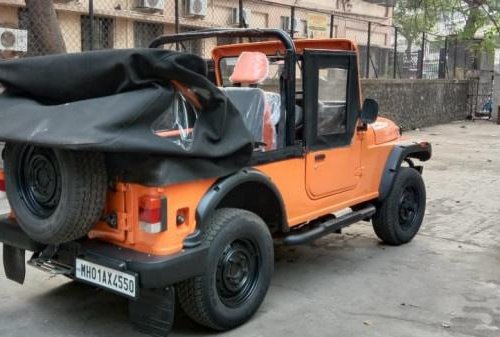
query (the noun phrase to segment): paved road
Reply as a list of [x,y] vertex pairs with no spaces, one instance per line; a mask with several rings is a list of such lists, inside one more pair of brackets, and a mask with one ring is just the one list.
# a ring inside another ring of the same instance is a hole
[[[310,336],[416,337],[457,336],[491,337],[500,335],[500,177],[500,126],[479,122],[444,125],[413,132],[411,136],[428,138],[434,143],[435,157],[426,167],[424,174],[428,189],[428,208],[423,229],[413,242],[403,247],[387,247],[379,243],[368,226],[364,224],[355,225],[342,234],[326,237],[311,246],[289,249],[278,246],[276,271],[268,297],[254,319],[244,326],[223,335],[244,337],[275,336],[297,337]],[[0,337],[121,336],[125,337],[142,336],[131,329],[127,322],[126,301],[116,296],[59,278],[51,278],[35,270],[29,270],[26,285],[22,287],[6,281],[0,269]],[[181,314],[172,336],[205,336],[208,331],[193,324]]]

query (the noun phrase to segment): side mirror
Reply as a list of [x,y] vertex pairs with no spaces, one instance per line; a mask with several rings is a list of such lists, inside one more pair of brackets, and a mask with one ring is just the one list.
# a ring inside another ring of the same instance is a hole
[[361,119],[364,124],[370,124],[375,122],[378,116],[379,108],[379,106],[377,102],[373,99],[366,98],[364,102],[363,107],[361,114]]

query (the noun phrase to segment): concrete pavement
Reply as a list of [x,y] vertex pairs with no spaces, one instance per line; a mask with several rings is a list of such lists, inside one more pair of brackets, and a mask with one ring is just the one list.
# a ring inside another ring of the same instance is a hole
[[[427,212],[423,228],[414,241],[402,247],[390,247],[380,244],[368,224],[356,224],[342,234],[325,237],[311,246],[293,248],[277,247],[276,269],[271,288],[266,300],[257,314],[248,324],[223,335],[246,337],[273,336],[299,337],[308,336],[418,337],[457,336],[491,337],[500,335],[500,186],[500,126],[484,122],[460,122],[407,133],[411,136],[431,140],[434,147],[434,159],[425,165],[424,175],[428,191]],[[124,336],[144,336],[133,331],[127,321],[126,299],[60,278],[53,278],[29,268],[26,284],[22,287],[6,280],[0,267],[0,337]],[[200,336],[210,333],[179,314],[172,336]]]

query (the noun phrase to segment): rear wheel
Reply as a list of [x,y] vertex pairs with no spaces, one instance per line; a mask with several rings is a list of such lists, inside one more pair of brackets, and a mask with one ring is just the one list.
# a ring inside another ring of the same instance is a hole
[[236,209],[221,209],[216,211],[211,219],[205,234],[205,243],[209,245],[208,260],[203,275],[185,281],[177,285],[177,293],[182,309],[195,321],[205,326],[218,330],[226,330],[237,327],[250,319],[260,306],[268,290],[273,270],[274,262],[273,242],[269,231],[265,223],[256,215],[248,211]]
[[412,168],[402,167],[398,173],[391,191],[386,199],[379,206],[373,220],[373,226],[376,234],[383,242],[392,245],[400,245],[411,241],[417,233],[421,226],[425,214],[426,198],[426,192],[423,180],[419,172]]
[[107,185],[107,177],[103,155],[98,153],[80,152],[53,149],[21,144],[7,144],[5,148],[4,161],[6,180],[6,192],[12,209],[20,226],[32,239],[45,244],[58,244],[74,240],[85,236],[91,228],[99,219],[103,211]]

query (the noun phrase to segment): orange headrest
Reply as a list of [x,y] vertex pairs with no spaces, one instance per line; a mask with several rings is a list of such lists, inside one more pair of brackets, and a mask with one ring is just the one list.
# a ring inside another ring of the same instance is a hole
[[230,79],[232,83],[247,84],[245,85],[258,84],[264,82],[268,78],[269,74],[269,61],[267,57],[264,53],[260,52],[242,52],[237,61],[232,75]]

